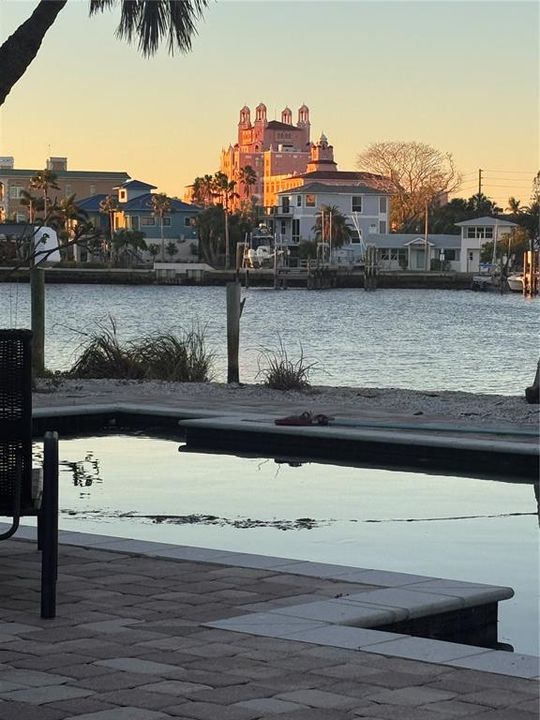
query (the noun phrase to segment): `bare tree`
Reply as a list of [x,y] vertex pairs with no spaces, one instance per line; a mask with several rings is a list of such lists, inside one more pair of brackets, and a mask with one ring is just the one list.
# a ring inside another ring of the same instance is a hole
[[390,177],[396,189],[393,194],[391,224],[394,229],[403,231],[419,229],[415,226],[425,217],[426,205],[433,205],[444,196],[457,190],[461,183],[461,176],[455,167],[452,155],[438,150],[425,143],[398,141],[374,142],[357,156],[357,165],[360,170],[373,172]]

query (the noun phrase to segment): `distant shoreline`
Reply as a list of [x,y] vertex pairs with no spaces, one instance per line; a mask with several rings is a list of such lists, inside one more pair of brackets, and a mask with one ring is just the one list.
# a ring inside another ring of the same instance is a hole
[[[157,282],[153,269],[105,268],[45,268],[45,282],[51,284],[108,284],[133,285],[222,286],[237,279],[235,271],[215,270],[203,273],[197,278],[178,277],[170,282]],[[436,289],[471,290],[472,274],[451,272],[443,273],[434,271],[430,273],[398,271],[381,271],[378,276],[378,289]],[[339,289],[354,288],[362,289],[364,285],[364,276],[362,271],[349,271],[344,269],[336,277],[335,287]],[[273,287],[274,281],[273,270],[250,270],[247,276],[248,284],[253,287]],[[29,270],[21,269],[13,273],[10,268],[4,267],[0,269],[0,282],[29,283]],[[288,288],[299,288],[306,287],[306,279],[295,276],[292,271],[286,282]],[[246,272],[241,270],[239,277],[242,284],[246,283]]]

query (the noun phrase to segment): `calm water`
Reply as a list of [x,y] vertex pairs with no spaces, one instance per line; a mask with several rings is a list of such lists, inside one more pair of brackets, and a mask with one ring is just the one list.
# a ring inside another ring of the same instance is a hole
[[[459,291],[380,290],[370,294],[358,289],[317,291],[249,289],[241,323],[241,381],[256,381],[262,349],[278,350],[280,337],[292,360],[298,359],[301,347],[308,362],[318,362],[311,375],[312,382],[320,384],[482,392],[519,395],[534,377],[540,333],[539,300],[526,300],[519,294],[500,295]],[[193,322],[205,326],[208,345],[216,353],[215,380],[225,381],[226,345],[225,289],[221,287],[74,285],[47,285],[46,326],[46,365],[51,369],[68,369],[79,352],[84,335],[110,314],[115,318],[121,338],[128,339],[181,327],[191,329]],[[0,327],[27,327],[29,323],[29,286],[20,284],[0,284]]]
[[414,573],[514,587],[515,597],[500,604],[499,641],[512,644],[518,652],[538,653],[538,512],[533,486],[476,479],[374,469],[361,469],[310,463],[295,468],[269,460],[178,452],[179,442],[129,436],[115,436],[67,440],[60,443],[62,529],[158,541]]

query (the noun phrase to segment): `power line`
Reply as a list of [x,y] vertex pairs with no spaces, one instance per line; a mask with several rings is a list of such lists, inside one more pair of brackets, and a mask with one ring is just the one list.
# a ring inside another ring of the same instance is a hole
[[531,174],[535,175],[538,171],[522,171],[508,170],[494,169],[490,168],[485,170],[492,172],[510,173],[521,174]]

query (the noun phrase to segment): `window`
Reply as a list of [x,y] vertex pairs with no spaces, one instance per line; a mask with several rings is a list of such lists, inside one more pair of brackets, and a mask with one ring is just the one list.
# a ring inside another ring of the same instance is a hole
[[124,202],[127,200],[127,191],[122,189],[119,192],[119,201]]
[[384,215],[387,211],[387,198],[385,197],[380,197],[379,200],[379,213]]
[[23,189],[23,188],[19,186],[10,186],[9,191],[9,195],[10,199],[19,199],[23,196],[21,194]]
[[285,213],[289,213],[290,209],[290,198],[288,197],[283,197],[282,200],[282,212]]
[[370,224],[369,229],[369,234],[374,234],[377,232],[377,228],[376,224]]
[[297,207],[301,207],[302,205],[302,197],[301,195],[297,195],[296,198],[296,205]]
[[195,218],[191,217],[185,217],[184,220],[184,226],[187,227],[192,227],[195,223]]
[[493,238],[493,227],[471,226],[467,228],[467,238],[482,239],[489,239]]
[[171,218],[169,217],[164,217],[163,220],[163,226],[171,226]]
[[384,234],[386,233],[386,228],[387,224],[386,221],[379,221],[379,233]]
[[130,226],[131,230],[138,231],[139,229],[139,216],[130,216],[129,221],[130,219]]
[[362,212],[362,196],[352,196],[352,212]]
[[96,186],[92,184],[91,186],[90,184],[90,194],[91,196],[95,194],[96,194]]
[[359,232],[355,230],[356,231],[352,231],[350,240],[351,244],[357,244],[361,243],[362,236],[361,229]]
[[299,219],[293,219],[292,224],[292,238],[293,242],[299,242],[300,238],[300,223]]
[[316,205],[316,195],[314,194],[306,194],[305,199],[305,206],[308,207],[315,207]]
[[144,215],[141,219],[141,225],[144,226],[155,226],[155,218],[153,217],[144,217]]
[[444,252],[445,259],[449,261],[458,261],[459,259],[459,253],[460,251],[456,249],[445,249]]
[[72,193],[72,188],[71,184],[66,184],[64,190],[65,197],[69,197]]
[[285,220],[281,220],[280,227],[280,232],[281,236],[284,236],[286,233],[286,222]]

